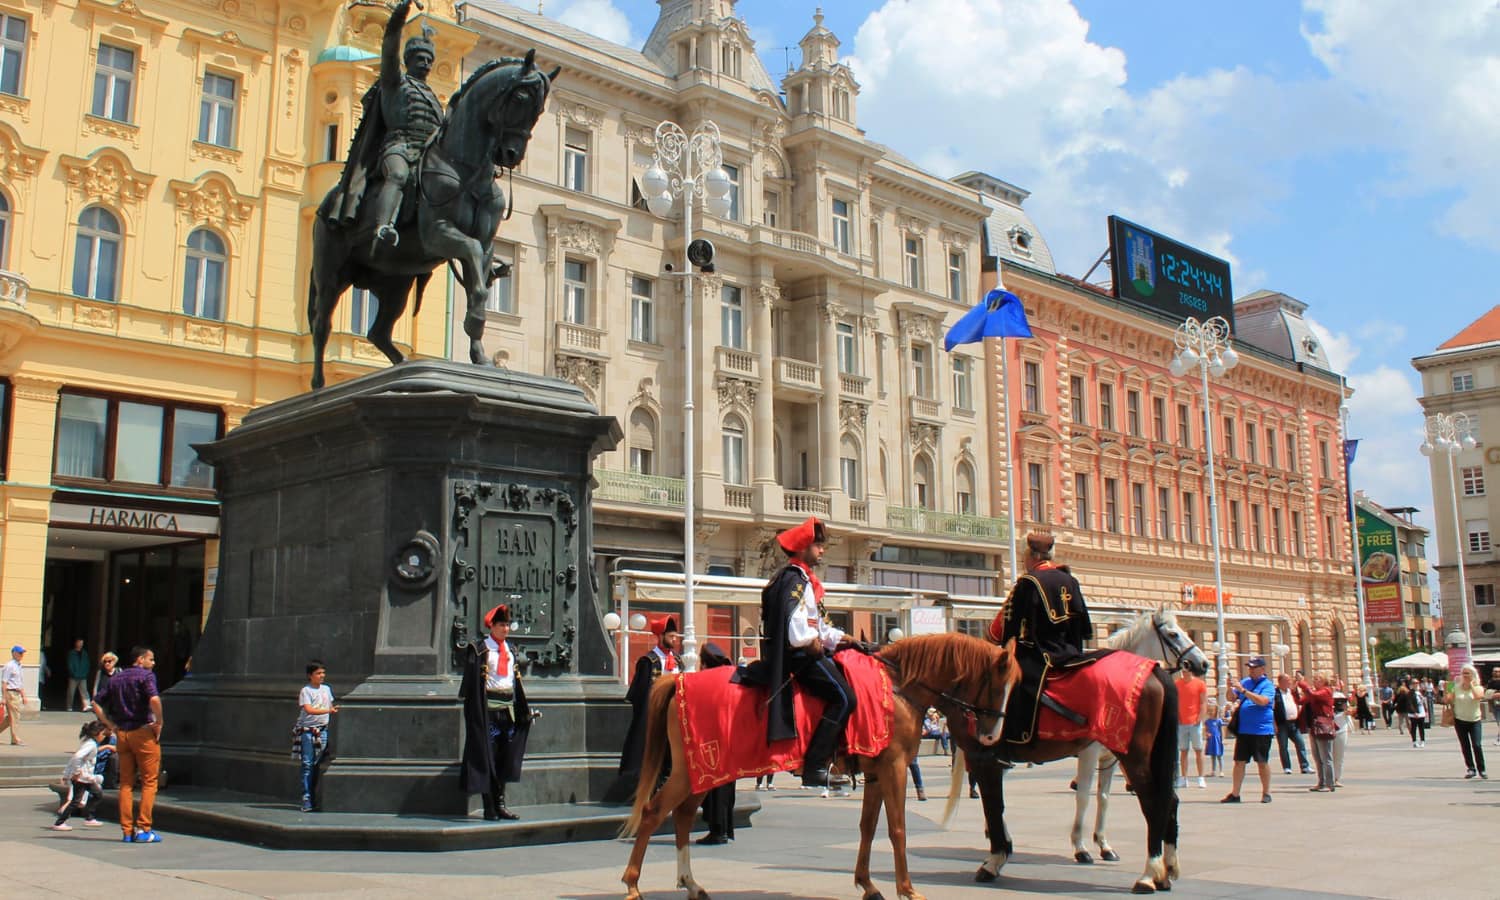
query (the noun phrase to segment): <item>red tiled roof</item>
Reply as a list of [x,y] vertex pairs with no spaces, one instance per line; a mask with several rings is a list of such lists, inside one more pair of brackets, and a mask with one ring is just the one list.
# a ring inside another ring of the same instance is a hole
[[1500,305],[1497,305],[1446,342],[1442,343],[1437,349],[1443,350],[1500,341]]

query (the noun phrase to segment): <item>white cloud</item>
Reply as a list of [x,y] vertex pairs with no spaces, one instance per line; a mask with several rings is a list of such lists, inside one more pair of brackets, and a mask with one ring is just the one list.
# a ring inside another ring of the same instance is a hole
[[1386,186],[1387,191],[1406,193],[1454,192],[1455,198],[1438,224],[1448,234],[1491,249],[1500,249],[1500,219],[1493,214],[1500,192],[1500,172],[1493,163],[1493,148],[1500,143],[1500,106],[1493,101],[1500,91],[1500,8],[1491,0],[1449,0],[1436,4],[1415,4],[1401,0],[1304,0],[1307,17],[1303,30],[1312,52],[1327,67],[1336,85],[1367,98],[1367,106],[1380,120],[1383,142],[1400,150],[1399,182]]
[[639,49],[640,43],[633,37],[628,17],[610,0],[562,0],[557,3],[544,8],[548,15],[567,25],[617,44]]

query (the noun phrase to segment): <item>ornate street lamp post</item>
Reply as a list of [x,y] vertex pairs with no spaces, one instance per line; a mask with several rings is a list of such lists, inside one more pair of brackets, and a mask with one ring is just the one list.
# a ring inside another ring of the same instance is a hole
[[682,200],[683,248],[684,307],[683,312],[685,389],[683,470],[684,474],[684,605],[682,619],[683,650],[682,663],[687,672],[698,668],[697,640],[694,621],[695,489],[694,443],[696,438],[694,392],[696,352],[693,336],[694,306],[694,263],[712,265],[712,247],[694,249],[693,230],[695,208],[701,198],[708,213],[722,218],[729,210],[732,183],[722,166],[721,136],[717,124],[704,120],[690,136],[675,122],[662,121],[655,130],[655,154],[653,165],[643,174],[642,187],[649,210],[658,217],[668,217],[678,197]]
[[1463,622],[1462,643],[1454,639],[1459,636],[1450,632],[1446,642],[1455,647],[1463,646],[1466,663],[1471,639],[1469,608],[1464,565],[1464,539],[1460,510],[1456,459],[1461,450],[1473,450],[1477,445],[1473,432],[1479,422],[1467,413],[1446,414],[1438,413],[1427,417],[1425,423],[1426,438],[1419,449],[1424,456],[1431,457],[1436,450],[1447,458],[1447,476],[1452,495],[1458,600]]
[[1226,319],[1216,316],[1204,322],[1190,317],[1178,327],[1173,339],[1178,351],[1169,365],[1169,371],[1176,377],[1183,378],[1193,367],[1199,370],[1202,386],[1211,536],[1214,571],[1217,626],[1217,644],[1218,690],[1223,691],[1229,679],[1224,615],[1220,533],[1215,468],[1215,453],[1210,405],[1209,376],[1220,377],[1239,363],[1238,355],[1230,345],[1230,328]]

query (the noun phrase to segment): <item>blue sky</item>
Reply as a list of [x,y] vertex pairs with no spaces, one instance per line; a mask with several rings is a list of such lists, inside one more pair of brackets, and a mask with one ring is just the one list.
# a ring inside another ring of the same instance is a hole
[[[1081,276],[1107,243],[1105,216],[1119,214],[1232,261],[1235,295],[1271,288],[1305,301],[1337,367],[1348,373],[1357,393],[1352,405],[1352,436],[1364,438],[1353,484],[1388,506],[1418,505],[1430,528],[1432,500],[1425,460],[1417,454],[1422,422],[1411,356],[1425,354],[1500,301],[1493,274],[1500,266],[1500,10],[1496,0],[1449,0],[1429,5],[1400,0],[1140,0],[844,0],[821,5],[860,83],[859,124],[868,134],[943,176],[978,168],[1032,191],[1027,206],[1064,272]],[[547,0],[546,12],[583,29],[639,48],[659,8],[649,0]],[[794,46],[811,25],[815,1],[741,0],[738,5],[774,78],[785,72],[784,46]]]

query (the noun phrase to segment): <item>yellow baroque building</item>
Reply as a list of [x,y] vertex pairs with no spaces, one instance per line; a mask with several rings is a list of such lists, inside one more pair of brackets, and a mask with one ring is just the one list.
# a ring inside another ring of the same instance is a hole
[[[221,436],[253,408],[306,389],[311,339],[305,322],[310,224],[315,205],[338,175],[363,93],[375,77],[379,39],[388,14],[383,3],[131,0],[0,0],[0,449],[0,645],[24,644],[30,684],[40,681],[43,651],[52,676],[41,697],[58,706],[66,679],[65,654],[81,638],[92,658],[142,642],[154,645],[163,687],[182,675],[192,652],[216,575],[218,520],[212,471],[198,461],[192,445]],[[386,361],[352,331],[374,314],[365,297],[342,303],[329,349],[330,378],[342,380]],[[443,98],[457,86],[458,64],[475,39],[453,23],[452,3],[439,0],[416,23],[435,27],[440,63],[431,80]],[[447,354],[446,304],[438,300],[396,326],[397,345],[427,357]]]

